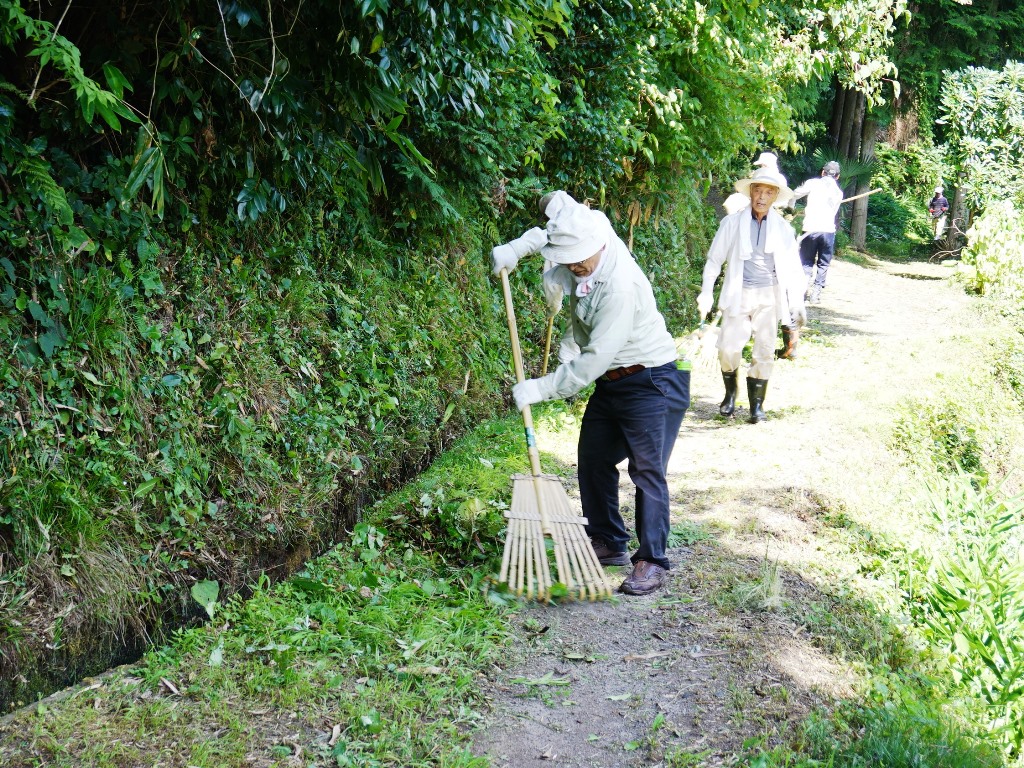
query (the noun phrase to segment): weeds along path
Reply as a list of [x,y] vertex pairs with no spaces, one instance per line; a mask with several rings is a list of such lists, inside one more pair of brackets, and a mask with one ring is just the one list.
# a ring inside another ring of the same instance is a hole
[[[692,407],[684,422],[669,468],[673,501],[673,569],[667,590],[645,598],[622,597],[610,603],[526,607],[518,616],[518,657],[492,675],[488,692],[494,708],[473,749],[499,767],[552,766],[726,765],[752,741],[767,747],[786,739],[814,707],[854,694],[858,667],[844,659],[880,659],[894,653],[870,598],[877,586],[862,574],[866,536],[903,535],[901,507],[918,488],[887,443],[901,401],[927,396],[929,385],[977,356],[981,323],[961,288],[948,282],[952,268],[931,264],[897,267],[868,259],[866,265],[835,261],[820,305],[812,305],[798,360],[777,363],[765,398],[769,421],[749,426],[743,385],[736,420],[726,421],[716,414],[723,389],[718,367],[694,371]],[[569,465],[575,460],[573,443],[540,445]],[[622,467],[622,498],[628,514],[633,490]]]

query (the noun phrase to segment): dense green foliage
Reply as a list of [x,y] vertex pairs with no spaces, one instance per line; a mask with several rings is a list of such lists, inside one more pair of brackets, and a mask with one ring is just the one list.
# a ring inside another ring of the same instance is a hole
[[1024,127],[1019,118],[1024,105],[1024,64],[1009,62],[1000,71],[971,67],[949,75],[944,84],[941,102],[941,121],[945,126],[950,164],[957,174],[956,183],[963,191],[970,209],[975,212],[983,210],[990,202],[1008,200],[1024,204],[1024,172],[1021,167],[1024,156]]
[[1017,209],[1010,200],[991,203],[968,231],[968,244],[962,254],[964,263],[975,267],[969,281],[972,287],[980,293],[986,293],[1004,297],[1015,303],[1017,307],[1024,307],[1024,224]]
[[911,100],[920,113],[921,121],[930,140],[931,136],[929,121],[938,116],[937,105],[947,74],[969,67],[1001,67],[1007,60],[1020,59],[1024,54],[1024,14],[1018,3],[965,3],[958,0],[921,0],[914,5],[907,35],[901,35],[892,56],[899,68],[900,80],[907,85]]
[[954,544],[945,556],[918,550],[916,574],[909,587],[915,621],[921,625],[931,644],[948,653],[946,661],[954,686],[964,690],[984,708],[995,741],[1011,747],[1012,753],[1019,756],[1024,742],[1024,638],[1024,567],[1020,555],[1024,534],[1020,499],[1005,501],[997,489],[958,477],[935,493],[934,514],[936,530]]
[[901,151],[883,144],[877,149],[871,184],[884,190],[883,194],[874,196],[871,201],[871,215],[868,221],[869,240],[898,243],[909,237],[924,240],[931,238],[931,223],[927,213],[927,208],[935,187],[942,182],[943,163],[940,152],[934,147],[918,143]]

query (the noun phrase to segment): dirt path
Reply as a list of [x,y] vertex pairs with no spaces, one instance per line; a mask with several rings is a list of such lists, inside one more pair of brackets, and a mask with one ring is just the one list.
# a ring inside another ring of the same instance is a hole
[[[946,373],[978,319],[967,309],[970,299],[946,280],[952,269],[937,265],[895,266],[872,262],[865,266],[836,261],[821,303],[810,308],[810,324],[797,361],[777,364],[766,397],[769,421],[748,426],[744,386],[735,421],[716,416],[723,388],[717,368],[695,370],[692,407],[685,420],[670,465],[674,526],[680,535],[670,554],[675,564],[667,589],[660,594],[605,603],[526,607],[519,618],[518,656],[491,678],[492,715],[476,739],[475,753],[489,756],[493,765],[520,768],[557,765],[616,768],[664,764],[673,750],[702,755],[704,765],[723,765],[752,737],[772,745],[801,722],[815,704],[851,694],[854,676],[829,633],[831,610],[860,576],[842,537],[849,528],[887,532],[907,483],[886,443],[898,401],[927,394],[929,380]],[[541,450],[573,463],[575,446],[541,445]],[[622,471],[623,506],[632,503],[632,486]],[[885,462],[885,479],[875,478],[871,470]]]

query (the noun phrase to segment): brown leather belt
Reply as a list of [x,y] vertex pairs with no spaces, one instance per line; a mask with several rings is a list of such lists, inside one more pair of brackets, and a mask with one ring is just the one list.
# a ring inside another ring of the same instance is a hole
[[600,377],[603,381],[615,381],[632,375],[645,369],[644,365],[637,364],[635,365],[621,367],[609,370]]

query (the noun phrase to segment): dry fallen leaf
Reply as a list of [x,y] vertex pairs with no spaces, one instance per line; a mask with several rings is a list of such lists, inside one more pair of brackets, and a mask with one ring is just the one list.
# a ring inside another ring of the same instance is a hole
[[624,657],[624,661],[642,660],[646,660],[671,655],[675,652],[673,651],[663,651],[661,652],[652,652],[644,654],[629,654]]

